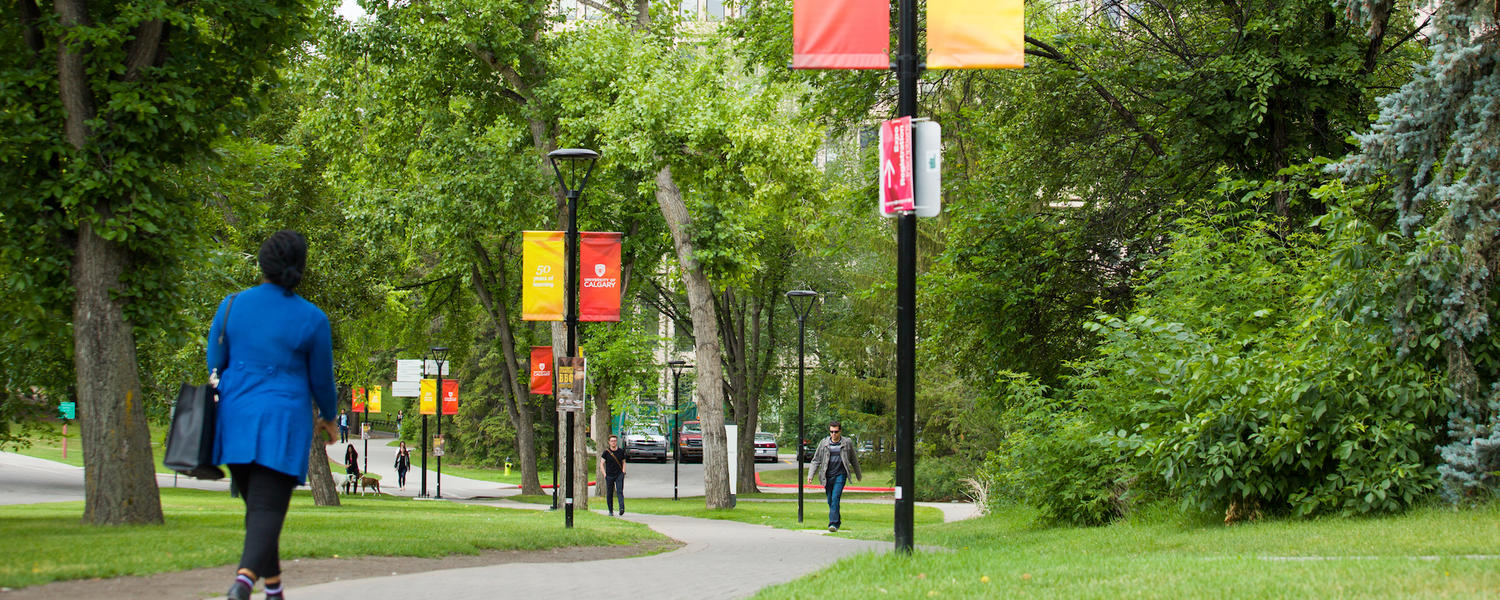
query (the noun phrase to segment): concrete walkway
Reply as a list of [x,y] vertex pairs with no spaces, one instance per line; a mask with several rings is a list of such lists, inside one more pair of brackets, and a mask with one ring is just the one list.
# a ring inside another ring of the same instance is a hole
[[[686,544],[675,551],[643,557],[573,563],[508,564],[326,583],[292,590],[299,600],[369,600],[441,597],[445,600],[610,596],[694,600],[748,597],[766,586],[787,582],[825,567],[844,557],[864,552],[889,552],[892,544],[822,535],[809,531],[792,531],[736,522],[672,516],[626,514],[625,519],[646,524],[654,530]],[[484,502],[513,508],[546,508],[503,501]]]

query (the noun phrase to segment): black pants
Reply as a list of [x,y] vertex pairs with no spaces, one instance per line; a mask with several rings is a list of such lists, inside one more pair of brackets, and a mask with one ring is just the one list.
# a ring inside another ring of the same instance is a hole
[[228,464],[233,477],[233,484],[246,505],[244,545],[239,567],[250,570],[260,578],[277,577],[281,572],[279,561],[279,541],[293,489],[297,486],[297,478],[251,462],[251,464]]
[[398,487],[404,487],[406,478],[407,470],[398,470]]
[[606,498],[610,513],[614,513],[614,498],[617,494],[619,498],[619,510],[623,514],[625,507],[625,499],[623,493],[623,489],[625,474],[621,473],[614,475],[606,475]]

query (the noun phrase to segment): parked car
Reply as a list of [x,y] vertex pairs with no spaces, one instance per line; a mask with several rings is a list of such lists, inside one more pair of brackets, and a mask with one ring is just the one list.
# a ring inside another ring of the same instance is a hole
[[666,462],[668,441],[655,427],[634,427],[626,430],[623,436],[623,447],[626,451],[627,461],[641,460],[655,460],[659,462]]
[[774,434],[763,432],[756,432],[754,441],[756,462],[777,462],[779,459],[777,452],[778,448]]
[[703,458],[703,445],[701,424],[699,420],[683,422],[678,437],[678,445],[676,449],[680,461],[687,462],[701,462]]
[[815,453],[815,448],[810,440],[803,439],[800,447],[801,461],[804,463],[811,463]]

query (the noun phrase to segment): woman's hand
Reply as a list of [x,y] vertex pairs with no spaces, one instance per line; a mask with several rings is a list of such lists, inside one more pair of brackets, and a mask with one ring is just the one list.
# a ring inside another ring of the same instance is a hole
[[326,445],[333,445],[338,438],[337,426],[334,421],[326,420],[320,418],[316,420],[315,430],[315,434],[320,430],[328,435],[324,443]]

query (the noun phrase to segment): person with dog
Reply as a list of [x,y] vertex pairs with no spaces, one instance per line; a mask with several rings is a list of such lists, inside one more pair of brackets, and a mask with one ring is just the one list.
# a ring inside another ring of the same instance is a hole
[[625,501],[623,493],[623,488],[626,469],[625,467],[627,455],[625,450],[618,447],[618,436],[610,435],[608,439],[608,449],[601,454],[604,461],[606,480],[606,498],[610,516],[614,516],[614,499],[617,494],[619,498],[619,514],[623,515],[625,511]]
[[[284,591],[279,560],[279,541],[293,489],[307,481],[309,451],[317,433],[325,435],[323,444],[335,443],[337,392],[334,378],[330,321],[321,309],[294,293],[306,269],[307,240],[298,232],[283,230],[271,235],[258,250],[262,283],[223,299],[210,326],[207,365],[219,395],[213,461],[228,466],[232,476],[231,484],[246,504],[244,544],[236,575],[226,597],[232,600],[247,600],[258,578],[263,580],[267,600],[282,600]],[[309,418],[311,409],[317,409],[317,419]]]
[[398,485],[403,491],[407,473],[411,467],[409,451],[403,440],[399,445],[395,460],[394,467],[398,475]]
[[829,425],[829,436],[820,441],[813,458],[807,480],[809,484],[815,476],[821,477],[829,508],[829,532],[836,532],[841,525],[840,504],[842,492],[851,472],[858,480],[862,480],[862,472],[859,465],[854,440],[841,437],[842,426],[840,422],[832,421]]
[[338,418],[338,424],[340,435],[340,443],[348,443],[348,417],[347,412],[341,409]]
[[349,477],[348,481],[352,484],[357,484],[361,473],[359,466],[359,454],[353,444],[347,444],[344,462],[346,473]]

